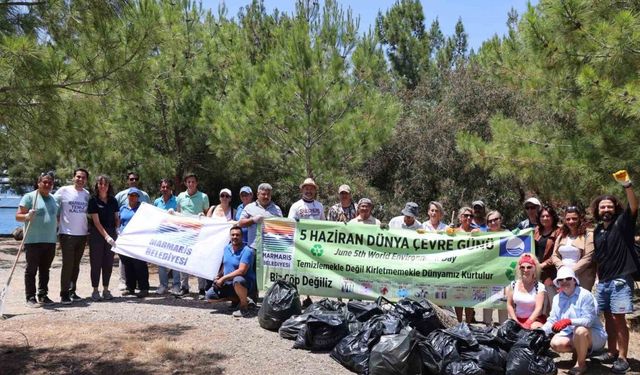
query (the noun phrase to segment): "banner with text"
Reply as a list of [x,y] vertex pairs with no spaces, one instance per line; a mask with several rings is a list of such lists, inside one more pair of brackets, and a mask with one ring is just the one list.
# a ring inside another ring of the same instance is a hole
[[116,242],[115,252],[171,269],[212,280],[217,274],[221,264],[225,246],[230,242],[229,231],[233,223],[208,217],[186,216],[177,214],[172,215],[163,210],[143,202]]
[[533,248],[532,230],[522,231],[516,235],[510,232],[478,233],[458,233],[450,235],[445,233],[420,233],[409,230],[381,229],[378,225],[350,224],[308,220],[266,219],[261,229],[261,240],[257,245],[257,272],[261,289],[266,289],[276,280],[281,278],[296,284],[300,295],[309,295],[363,299],[374,299],[381,295],[394,300],[406,297],[415,298],[426,298],[440,305],[492,308],[504,307],[504,288],[514,279],[518,257]]

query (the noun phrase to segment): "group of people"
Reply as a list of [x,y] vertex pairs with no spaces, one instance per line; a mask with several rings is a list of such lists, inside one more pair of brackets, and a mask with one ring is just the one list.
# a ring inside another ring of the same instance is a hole
[[[255,268],[256,227],[266,218],[283,216],[282,209],[271,200],[272,186],[265,182],[258,186],[255,201],[251,187],[245,186],[238,191],[242,202],[236,209],[231,208],[232,191],[226,188],[219,191],[219,205],[211,206],[207,194],[198,190],[198,176],[188,173],[183,180],[186,190],[174,196],[172,181],[164,178],[159,185],[160,197],[151,202],[148,194],[139,188],[139,175],[133,172],[127,174],[127,188],[115,194],[109,176],[101,175],[96,178],[92,195],[84,188],[90,176],[87,170],[80,168],[74,171],[72,185],[62,187],[52,195],[54,176],[47,172],[39,176],[37,189],[23,196],[16,214],[16,220],[28,222],[24,240],[26,253],[25,289],[27,304],[32,306],[54,303],[48,296],[49,268],[54,258],[57,235],[62,249],[61,304],[68,304],[80,299],[76,292],[80,261],[88,238],[93,292],[91,298],[96,301],[113,299],[109,287],[114,258],[115,239],[132,218],[142,202],[150,203],[173,214],[208,216],[235,222],[230,231],[231,240],[225,249],[221,270],[214,280],[197,279],[199,298],[212,300],[230,298],[239,309],[233,315],[245,317],[257,294]],[[628,177],[620,182],[625,188],[628,205],[625,210],[614,196],[600,196],[592,204],[593,215],[598,224],[589,229],[583,211],[577,206],[564,207],[562,221],[553,206],[543,204],[535,197],[528,198],[524,205],[527,216],[514,230],[534,228],[535,254],[525,254],[518,262],[518,279],[506,288],[507,310],[499,312],[499,320],[515,319],[526,329],[540,328],[557,333],[552,342],[553,348],[559,351],[575,351],[577,363],[572,373],[583,373],[586,368],[585,359],[588,352],[602,349],[608,342],[608,350],[600,359],[604,362],[614,362],[613,371],[621,374],[628,370],[627,356],[629,337],[625,314],[632,312],[633,274],[640,268],[633,246],[638,203]],[[426,220],[422,223],[418,220],[420,206],[409,201],[398,216],[383,224],[372,215],[373,201],[365,197],[355,203],[349,185],[341,185],[338,190],[338,201],[325,212],[323,204],[317,200],[318,185],[309,177],[300,184],[301,199],[291,205],[288,218],[382,225],[394,229],[441,232],[505,231],[500,212],[488,209],[480,199],[458,210],[458,225],[446,224],[442,221],[445,214],[442,203],[429,201]],[[122,295],[135,294],[142,299],[149,295],[149,274],[146,262],[120,255],[120,276]],[[159,266],[159,285],[155,293],[182,296],[190,293],[189,275]],[[468,308],[464,310],[466,322],[473,322],[475,312]],[[605,313],[605,330],[599,325],[598,312]],[[492,310],[484,311],[484,322],[491,322]],[[463,308],[456,308],[458,319],[462,321]],[[591,292],[597,277],[598,282],[594,297]],[[39,273],[38,289],[34,282]],[[102,294],[98,289],[102,277]]]

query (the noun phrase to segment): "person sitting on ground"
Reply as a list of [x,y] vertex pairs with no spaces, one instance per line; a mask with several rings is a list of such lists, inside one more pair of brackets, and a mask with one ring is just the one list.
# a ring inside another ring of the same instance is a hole
[[361,198],[358,203],[357,208],[358,206],[358,215],[353,219],[348,222],[351,223],[358,223],[369,224],[380,225],[380,221],[371,215],[373,207],[373,204],[370,198]]
[[509,318],[516,320],[524,329],[536,329],[542,327],[546,321],[546,317],[542,313],[546,291],[544,284],[538,281],[538,277],[540,273],[540,267],[536,259],[532,255],[525,253],[519,258],[518,265],[516,272],[516,278],[507,289],[507,309]]
[[551,348],[558,353],[573,352],[577,362],[575,367],[569,370],[568,374],[585,374],[587,370],[586,358],[589,352],[601,351],[604,347],[607,340],[607,335],[598,316],[598,310],[594,296],[587,290],[581,287],[571,267],[563,266],[558,271],[554,283],[561,291],[554,297],[551,312],[546,322],[542,328],[546,334],[555,333],[551,340]]
[[593,231],[586,228],[586,224],[583,212],[576,206],[570,206],[565,209],[563,226],[561,228],[561,232],[555,242],[553,254],[550,261],[558,268],[565,266],[571,267],[575,273],[582,287],[590,291],[594,285],[596,273],[596,265],[593,260],[594,248],[594,240]]
[[403,216],[398,216],[391,219],[389,223],[389,228],[394,229],[406,229],[415,230],[423,227],[422,225],[416,218],[419,212],[419,207],[417,203],[411,202],[407,202],[404,208],[401,212]]
[[213,286],[206,292],[206,297],[208,301],[217,300],[224,298],[228,298],[232,300],[234,305],[238,305],[239,309],[233,313],[234,317],[249,317],[249,307],[255,303],[248,297],[248,293],[256,282],[256,276],[254,266],[254,253],[251,248],[243,244],[242,235],[242,231],[239,226],[235,225],[230,230],[231,242],[225,247],[222,264],[218,276],[214,279]]
[[429,219],[422,224],[425,230],[430,232],[443,231],[447,229],[447,225],[441,221],[445,214],[443,206],[440,202],[436,201],[431,201],[428,205],[428,211]]

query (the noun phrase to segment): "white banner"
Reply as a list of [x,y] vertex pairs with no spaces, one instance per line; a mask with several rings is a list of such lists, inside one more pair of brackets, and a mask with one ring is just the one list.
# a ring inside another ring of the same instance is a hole
[[178,213],[171,215],[161,209],[146,203],[142,203],[139,208],[117,240],[114,252],[182,272],[212,280],[217,274],[221,265],[225,246],[229,243],[230,239],[229,231],[234,223],[202,216],[183,216]]

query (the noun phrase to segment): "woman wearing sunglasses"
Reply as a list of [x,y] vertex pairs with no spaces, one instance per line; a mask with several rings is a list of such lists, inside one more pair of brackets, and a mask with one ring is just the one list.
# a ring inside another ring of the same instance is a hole
[[[455,232],[462,232],[466,233],[473,232],[477,232],[481,230],[477,229],[473,229],[471,225],[473,218],[473,209],[467,206],[466,206],[459,209],[458,213],[458,217],[460,225],[455,229]],[[464,312],[465,320],[467,324],[475,323],[475,310],[472,308],[455,307],[456,316],[459,322],[462,322],[463,316],[463,310]]]
[[516,279],[507,290],[507,309],[509,318],[516,320],[524,329],[536,329],[542,327],[546,320],[546,316],[542,313],[545,297],[546,290],[544,285],[538,279],[540,272],[540,267],[535,257],[529,254],[523,254],[519,259],[516,274]]
[[577,363],[568,373],[575,375],[585,374],[587,370],[586,356],[591,352],[601,351],[604,347],[607,340],[607,335],[599,319],[595,298],[590,292],[582,287],[573,270],[569,267],[561,267],[558,271],[554,283],[560,292],[554,297],[551,311],[547,321],[542,328],[546,334],[555,333],[551,340],[551,348],[555,351],[561,353],[568,353],[572,352]]
[[219,194],[220,204],[212,207],[207,211],[207,216],[217,218],[221,218],[230,221],[234,220],[235,214],[235,210],[231,206],[231,201],[232,195],[231,190],[227,188],[223,188]]
[[574,272],[582,287],[590,291],[594,284],[596,272],[596,265],[593,261],[594,248],[593,235],[593,231],[587,231],[583,212],[576,206],[569,206],[565,210],[563,225],[554,246],[554,251],[551,260],[557,269],[563,266],[570,267]]
[[[500,232],[506,230],[502,223],[502,217],[500,212],[496,210],[493,210],[488,213],[486,217],[486,221],[488,228],[488,232]],[[493,321],[493,309],[483,309],[483,322],[488,325],[492,325]],[[503,309],[498,309],[498,323],[502,323],[508,319],[508,314],[507,310]],[[506,294],[506,287],[505,289],[505,296]]]

